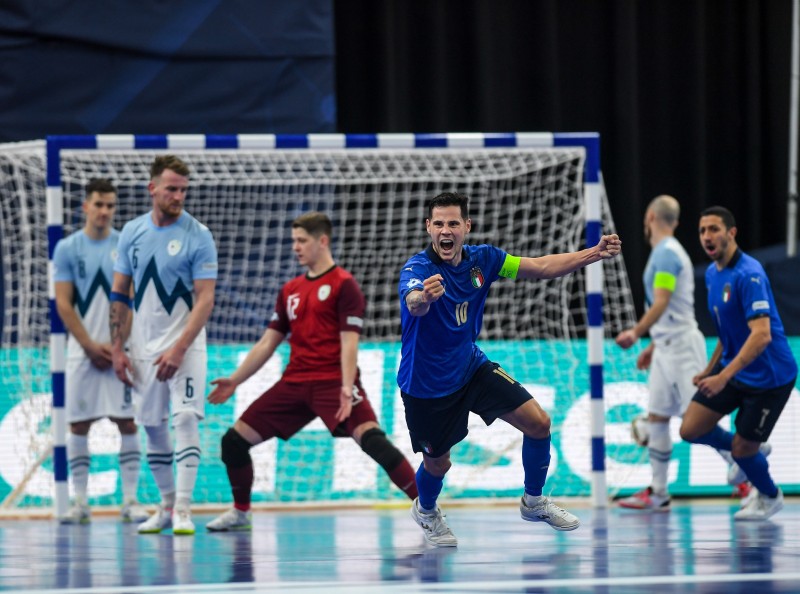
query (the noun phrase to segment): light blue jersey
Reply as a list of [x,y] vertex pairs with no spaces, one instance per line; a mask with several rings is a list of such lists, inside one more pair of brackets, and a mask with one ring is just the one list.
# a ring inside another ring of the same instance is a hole
[[763,390],[783,386],[797,378],[798,368],[785,334],[782,322],[778,313],[768,278],[762,266],[757,260],[737,249],[727,266],[720,271],[713,262],[707,269],[705,277],[708,293],[708,307],[714,321],[723,350],[720,362],[724,367],[738,354],[750,334],[749,321],[758,317],[769,317],[772,340],[763,352],[753,361],[733,377],[735,381],[748,387]]
[[672,293],[667,308],[650,330],[650,335],[657,344],[663,340],[673,338],[695,330],[698,326],[694,311],[694,273],[690,258],[676,238],[668,236],[658,243],[653,249],[648,259],[644,273],[644,284],[647,308],[653,305],[656,287],[668,290]]
[[[166,227],[158,227],[153,223],[151,211],[130,221],[123,228],[119,242],[119,255],[113,271],[132,277],[135,294],[133,306],[134,316],[130,340],[132,357],[146,359],[157,356],[171,347],[179,337],[185,326],[193,305],[194,280],[217,279],[217,251],[210,230],[184,211],[176,222]],[[205,350],[206,336],[203,328],[189,350]]]
[[[444,263],[431,247],[411,257],[400,272],[399,293],[401,303],[402,353],[397,382],[403,392],[417,398],[437,398],[453,393],[462,387],[488,358],[475,343],[482,326],[485,303],[491,284],[500,278],[499,274],[507,258],[506,252],[491,245],[465,246],[461,262],[456,266]],[[431,305],[427,315],[416,317],[410,314],[404,300],[408,293],[422,288],[424,280],[436,274],[442,274],[445,294]]]
[[[101,240],[93,240],[82,230],[76,232],[58,242],[54,251],[53,260],[54,271],[53,276],[55,282],[69,282],[73,284],[73,304],[82,324],[93,340],[103,343],[110,343],[109,318],[109,298],[113,275],[114,262],[117,258],[118,252],[119,231],[112,229],[108,237]],[[67,357],[74,358],[85,356],[84,350],[71,334],[67,343]]]

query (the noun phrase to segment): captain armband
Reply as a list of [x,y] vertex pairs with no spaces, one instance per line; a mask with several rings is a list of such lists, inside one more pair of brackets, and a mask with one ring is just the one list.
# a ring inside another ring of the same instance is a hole
[[677,279],[675,275],[667,272],[660,271],[655,273],[653,285],[653,289],[664,289],[674,293],[677,283]]
[[516,279],[520,267],[521,257],[511,255],[507,254],[503,264],[497,276],[513,279]]
[[131,300],[127,294],[115,291],[111,291],[109,298],[110,302],[119,302],[124,304],[130,308],[132,303]]

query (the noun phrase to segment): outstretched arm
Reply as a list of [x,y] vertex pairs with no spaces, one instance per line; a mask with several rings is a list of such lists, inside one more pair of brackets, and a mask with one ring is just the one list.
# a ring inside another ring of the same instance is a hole
[[215,387],[208,397],[208,401],[213,404],[220,404],[226,402],[232,395],[238,386],[258,371],[271,357],[284,338],[284,334],[268,327],[259,341],[254,346],[233,374],[226,378],[215,379],[210,383]]
[[561,277],[600,260],[608,259],[617,256],[621,251],[621,241],[616,234],[602,236],[600,240],[596,246],[575,252],[549,255],[533,258],[525,257],[521,258],[519,270],[516,278],[531,279],[551,279]]

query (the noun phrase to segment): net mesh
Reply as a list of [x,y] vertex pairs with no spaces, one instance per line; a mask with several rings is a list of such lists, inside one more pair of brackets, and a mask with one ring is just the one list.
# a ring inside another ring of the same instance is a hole
[[[281,284],[301,272],[291,250],[291,221],[310,209],[328,213],[334,224],[333,257],[359,280],[368,303],[360,359],[369,394],[384,427],[410,458],[411,452],[394,381],[400,332],[397,278],[405,259],[427,246],[425,202],[442,191],[460,191],[471,197],[472,244],[492,243],[515,255],[536,256],[584,248],[583,151],[579,149],[497,149],[173,151],[193,168],[186,210],[211,229],[220,252],[216,304],[207,328],[210,346],[209,379],[230,373],[250,346],[261,337]],[[1,226],[4,291],[1,374],[3,380],[2,409],[20,410],[18,405],[39,402],[37,412],[16,415],[30,425],[18,432],[30,438],[18,451],[6,452],[16,463],[0,461],[0,472],[11,488],[45,446],[48,420],[48,259],[43,144],[30,143],[0,149]],[[553,406],[554,436],[567,418],[557,411],[559,398],[576,399],[587,389],[584,270],[560,279],[532,282],[505,282],[493,289],[487,302],[481,344],[544,403]],[[281,501],[396,497],[379,468],[348,440],[332,440],[320,424],[312,424],[291,442],[267,444],[258,449],[256,499]],[[150,209],[147,187],[150,163],[160,151],[61,151],[65,235],[81,228],[84,186],[92,177],[109,177],[118,188],[117,227]],[[453,451],[456,465],[448,478],[451,496],[516,494],[522,477],[516,463],[521,435],[512,429],[485,435],[476,423],[467,442]],[[230,501],[224,469],[219,461],[219,438],[245,405],[277,379],[289,353],[282,348],[262,371],[241,386],[232,405],[210,408],[203,426],[203,468],[195,494],[198,502]],[[605,336],[610,336],[633,323],[635,314],[622,257],[604,263]],[[572,460],[554,493],[587,494],[588,486],[580,461]],[[93,442],[106,456],[92,472],[113,471],[115,433],[101,425]],[[46,462],[40,470],[42,486],[26,490],[25,504],[37,505],[46,500],[51,479]],[[603,195],[603,233],[616,230]],[[141,498],[157,498],[146,470]],[[100,501],[114,502],[117,490],[92,495]],[[6,473],[10,466],[24,467],[13,476]],[[587,417],[585,447],[589,449]]]

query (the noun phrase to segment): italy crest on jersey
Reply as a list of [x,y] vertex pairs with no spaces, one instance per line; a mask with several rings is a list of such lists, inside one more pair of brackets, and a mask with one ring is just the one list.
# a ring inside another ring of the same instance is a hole
[[723,292],[722,297],[723,303],[727,303],[729,301],[731,293],[731,287],[730,283],[726,283],[723,288]]
[[484,277],[479,267],[473,267],[470,271],[472,285],[476,288],[481,288],[484,283]]

